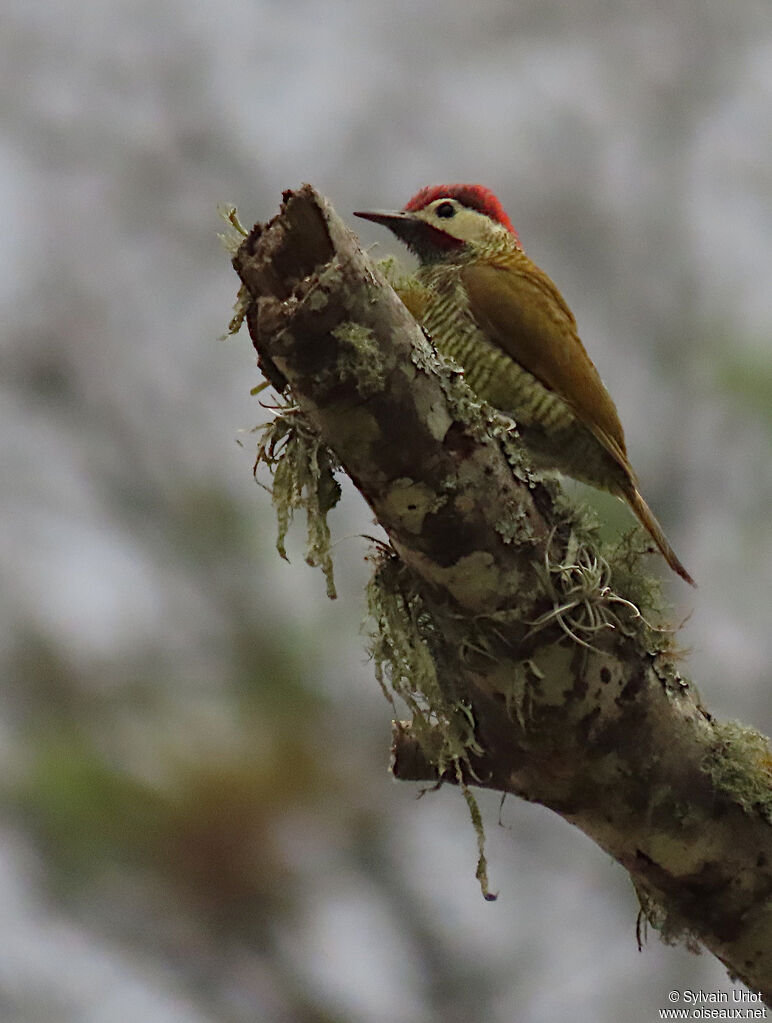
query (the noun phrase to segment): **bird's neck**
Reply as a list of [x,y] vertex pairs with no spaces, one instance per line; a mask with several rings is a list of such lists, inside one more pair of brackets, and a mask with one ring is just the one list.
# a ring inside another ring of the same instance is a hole
[[454,266],[463,266],[480,261],[495,260],[523,252],[522,248],[517,237],[509,233],[498,232],[479,242],[469,242],[458,248],[447,251],[437,250],[427,255],[421,259],[421,267]]

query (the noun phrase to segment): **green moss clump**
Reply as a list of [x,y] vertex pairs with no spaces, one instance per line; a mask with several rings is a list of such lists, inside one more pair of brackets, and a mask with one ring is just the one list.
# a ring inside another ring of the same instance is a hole
[[362,395],[373,394],[385,389],[386,375],[382,354],[372,330],[354,322],[347,322],[334,329],[331,334],[342,344],[343,351],[338,361],[338,367],[341,378],[351,378],[356,380]]
[[772,823],[772,755],[767,737],[756,730],[737,721],[713,722],[715,739],[703,765],[715,785],[725,792],[749,814],[758,813]]
[[395,291],[406,306],[416,318],[420,319],[420,307],[422,303],[422,298],[425,293],[425,287],[419,283],[415,277],[402,267],[398,260],[392,256],[377,261],[376,266],[388,283]]

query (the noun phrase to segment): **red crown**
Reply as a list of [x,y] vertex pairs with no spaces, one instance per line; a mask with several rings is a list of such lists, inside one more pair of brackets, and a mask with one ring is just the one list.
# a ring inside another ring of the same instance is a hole
[[415,212],[424,208],[439,198],[452,198],[467,207],[481,212],[502,225],[517,237],[517,233],[502,205],[493,192],[482,186],[474,184],[450,184],[425,187],[412,197],[403,209],[407,212]]

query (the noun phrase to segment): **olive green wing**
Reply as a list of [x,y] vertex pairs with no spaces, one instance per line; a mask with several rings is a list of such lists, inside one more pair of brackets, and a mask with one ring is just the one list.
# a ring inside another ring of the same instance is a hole
[[633,477],[627,456],[623,429],[613,402],[577,333],[574,317],[553,282],[522,253],[518,252],[510,258],[499,261],[483,261],[465,266],[461,272],[472,315],[483,331],[514,360],[567,403],[580,421],[585,424],[621,466]]

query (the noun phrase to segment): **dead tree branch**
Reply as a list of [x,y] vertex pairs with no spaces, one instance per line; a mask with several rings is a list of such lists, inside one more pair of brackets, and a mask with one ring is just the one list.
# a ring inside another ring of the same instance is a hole
[[233,262],[242,283],[241,302],[262,368],[277,389],[288,385],[293,399],[359,489],[385,530],[394,550],[378,565],[374,604],[388,680],[413,709],[413,723],[395,728],[393,770],[398,779],[446,779],[495,789],[546,805],[586,833],[630,872],[646,916],[666,939],[703,944],[724,962],[730,973],[772,1002],[772,763],[765,738],[747,727],[716,722],[704,709],[694,688],[681,674],[669,634],[650,625],[648,587],[630,564],[616,563],[611,571],[551,485],[531,476],[507,430],[473,400],[456,371],[443,365],[400,300],[326,201],[306,185],[285,195],[281,212],[269,225],[257,225],[239,247]]

